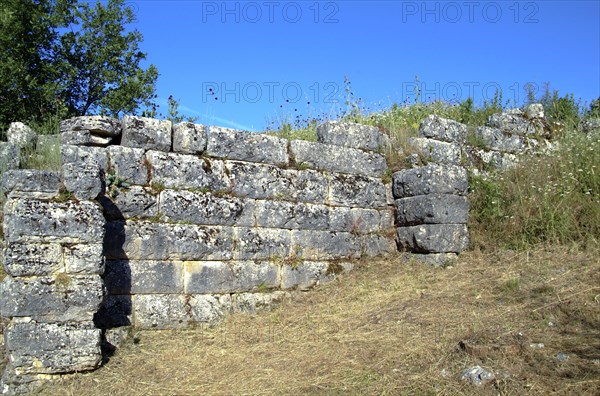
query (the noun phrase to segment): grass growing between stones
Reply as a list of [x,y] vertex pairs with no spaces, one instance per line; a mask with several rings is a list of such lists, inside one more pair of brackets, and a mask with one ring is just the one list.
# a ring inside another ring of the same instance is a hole
[[[116,394],[139,395],[209,395],[400,394],[582,394],[595,395],[600,384],[600,263],[596,251],[585,252],[561,246],[554,248],[537,248],[528,252],[497,251],[493,253],[471,252],[462,255],[452,268],[433,269],[401,258],[363,262],[352,272],[332,283],[296,297],[270,312],[230,316],[219,327],[177,331],[141,331],[135,334],[137,343],[130,341],[100,370],[63,379],[40,390],[43,395],[95,395]],[[460,371],[478,364],[496,374],[496,380],[480,387],[459,381]],[[562,352],[569,358],[561,362],[556,358]]]

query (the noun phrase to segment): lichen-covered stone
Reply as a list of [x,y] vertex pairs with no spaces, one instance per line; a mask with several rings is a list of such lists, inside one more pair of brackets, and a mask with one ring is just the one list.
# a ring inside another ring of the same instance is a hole
[[467,227],[465,224],[426,224],[417,226],[401,227],[397,228],[397,239],[400,247],[404,250],[420,253],[445,253],[449,252],[460,253],[468,247],[469,241]]
[[212,225],[225,225],[252,226],[254,222],[254,201],[249,199],[242,199],[231,196],[220,196],[210,193],[205,193],[186,191],[163,190],[160,195],[160,212],[164,219],[168,221],[183,221],[195,224]]
[[487,149],[504,152],[515,153],[521,153],[525,151],[527,147],[524,137],[517,135],[512,135],[504,133],[500,130],[501,129],[482,126],[475,129],[475,136]]
[[184,224],[172,224],[137,221],[130,221],[126,223],[121,221],[107,222],[107,233],[104,246],[106,257],[110,259],[153,260],[189,260],[193,261],[212,260],[227,260],[232,259],[234,246],[233,237],[233,231],[231,227],[209,226],[203,226]]
[[327,197],[328,185],[327,179],[322,173],[310,170],[304,170],[282,169],[272,165],[247,163],[234,161],[225,161],[226,166],[232,185],[232,193],[237,196],[258,199],[280,199],[303,202],[324,203]]
[[85,275],[103,275],[105,267],[102,242],[98,240],[99,243],[82,244],[68,245],[64,247],[63,252],[65,270],[68,274]]
[[262,201],[256,201],[256,225],[259,227],[295,229],[330,230],[337,231],[348,231],[351,223],[349,208],[332,207],[318,204],[299,203],[284,201],[260,200]]
[[387,206],[386,199],[386,194],[384,185],[380,179],[357,175],[334,174],[329,175],[329,184],[328,203],[332,205],[338,205],[354,207],[371,208],[382,208]]
[[329,263],[325,262],[309,261],[303,261],[292,267],[291,265],[284,265],[282,268],[282,283],[281,285],[282,289],[288,289],[295,288],[301,290],[307,290],[320,283],[324,283],[333,280],[335,276],[334,272],[329,272]]
[[23,192],[40,197],[51,198],[58,194],[61,184],[60,176],[58,172],[47,171],[43,170],[8,170],[1,175],[0,187],[6,196],[13,192]]
[[6,317],[30,317],[39,322],[76,321],[91,321],[102,300],[103,294],[102,279],[98,276],[74,276],[61,273],[54,276],[23,278],[6,277],[0,286],[0,313]]
[[120,188],[116,187],[109,191],[109,197],[103,197],[100,201],[104,208],[104,212],[110,219],[151,218],[158,216],[158,197],[154,191],[150,188],[135,185],[127,188]]
[[5,331],[6,349],[10,358],[10,365],[21,374],[36,374],[69,373],[77,371],[84,371],[97,368],[101,364],[102,358],[100,345],[101,337],[101,330],[86,325],[67,323],[50,323],[18,322],[11,323]]
[[531,103],[526,106],[525,113],[528,119],[544,119],[544,109],[542,104],[540,103]]
[[206,261],[202,262],[185,262],[185,293],[190,294],[228,293],[249,291],[261,288],[274,288],[279,287],[279,266],[266,262],[242,261],[227,262],[217,261]]
[[273,257],[287,257],[290,252],[290,231],[281,229],[257,228],[235,228],[236,247],[235,258],[239,260],[258,260],[269,259]]
[[432,194],[419,196],[403,198],[396,200],[396,217],[398,225],[435,224],[444,224],[449,223],[466,224],[468,219],[469,205],[467,198],[464,196],[445,194]]
[[175,124],[172,126],[173,131],[173,151],[186,154],[201,155],[206,150],[207,144],[207,126],[186,122]]
[[16,144],[5,142],[0,142],[0,171],[3,171],[13,169],[18,169],[20,164],[20,152],[19,148]]
[[467,138],[468,130],[467,126],[463,124],[453,120],[443,118],[436,115],[430,115],[422,120],[419,129],[419,135],[422,137],[453,143],[464,144]]
[[102,171],[106,172],[108,168],[108,152],[106,149],[97,147],[82,147],[71,145],[62,145],[61,147],[62,163],[94,163],[98,165]]
[[393,235],[367,234],[360,237],[362,245],[362,252],[363,256],[368,257],[386,256],[397,252],[397,245]]
[[178,294],[141,294],[133,296],[133,317],[135,318],[134,327],[142,329],[173,329],[184,328],[190,325],[192,321],[192,308],[190,304],[190,296]]
[[131,184],[144,185],[148,183],[148,179],[149,171],[145,157],[145,153],[143,149],[118,146],[111,146],[107,148],[109,156],[110,169],[109,173],[114,175],[121,180]]
[[361,254],[361,244],[359,238],[349,232],[336,232],[324,231],[302,230],[291,230],[292,238],[292,251],[299,257],[306,260],[328,260],[344,258],[359,258]]
[[28,126],[20,122],[12,122],[9,127],[6,133],[7,139],[8,142],[16,145],[21,148],[28,148],[35,147],[37,139],[37,134]]
[[220,296],[216,295],[192,295],[189,300],[190,313],[193,322],[198,323],[216,324],[222,320],[224,316],[232,310],[232,297],[229,295],[224,295]]
[[377,232],[381,230],[381,216],[380,211],[373,209],[368,209],[355,208],[351,209],[350,220],[351,220],[350,227],[343,231],[348,231],[354,234],[361,234],[372,233]]
[[290,141],[290,154],[298,165],[304,165],[314,169],[367,176],[374,177],[381,177],[387,168],[385,157],[377,153],[371,153],[356,149],[324,144],[322,143],[297,140]]
[[284,166],[288,164],[289,160],[287,150],[287,140],[263,134],[254,133],[219,127],[209,127],[208,136],[208,140],[206,154],[212,157],[215,157],[252,162],[265,163]]
[[275,291],[267,293],[262,292],[254,293],[237,293],[232,295],[231,310],[234,312],[255,313],[261,311],[271,309],[281,304],[286,298],[290,299],[290,293],[282,291]]
[[495,169],[506,170],[512,168],[518,164],[518,159],[517,155],[510,153],[505,153],[496,151],[492,151],[476,148],[466,147],[465,152],[468,165],[469,164],[476,170],[488,170]]
[[9,243],[3,250],[3,262],[5,270],[9,275],[17,277],[28,276],[39,276],[50,275],[63,269],[63,254],[61,245],[57,244],[37,244],[15,243]]
[[127,260],[108,260],[106,263],[106,272],[104,278],[104,282],[108,293],[114,295],[139,294],[183,294],[184,290],[183,277],[183,262],[165,261]]
[[511,109],[504,112],[491,115],[488,121],[488,126],[498,128],[504,132],[524,136],[536,133],[536,128],[534,124],[527,120],[522,110],[518,109]]
[[409,144],[420,153],[422,160],[428,163],[453,164],[459,164],[461,161],[461,148],[459,144],[455,143],[444,142],[427,138],[409,138]]
[[74,195],[77,199],[84,200],[93,200],[105,191],[101,177],[101,170],[99,165],[91,163],[65,163],[62,168],[65,188]]
[[103,137],[115,137],[121,135],[121,126],[118,120],[110,117],[99,115],[95,115],[91,116],[81,116],[68,119],[60,122],[60,129],[61,133],[72,131],[88,131],[90,134]]
[[168,152],[171,150],[172,138],[172,125],[170,120],[160,120],[143,117],[131,116],[125,116],[121,121],[123,131],[121,144],[127,147],[140,148]]
[[319,142],[326,144],[371,151],[378,151],[383,148],[386,142],[384,136],[377,127],[347,122],[329,121],[317,127],[317,138]]
[[155,185],[159,185],[166,188],[191,189],[210,189],[210,191],[221,191],[226,190],[231,186],[228,177],[225,172],[225,167],[223,161],[211,159],[203,159],[190,155],[171,153],[165,153],[157,151],[148,151],[146,156],[150,164],[152,177],[151,184]]
[[4,225],[5,239],[10,242],[58,242],[69,243],[94,242],[102,241],[104,234],[104,217],[99,206],[89,201],[46,202],[37,200],[17,198],[19,199],[9,199],[4,206]]
[[434,194],[447,194],[466,195],[468,188],[468,179],[466,169],[462,167],[454,165],[447,165],[432,164],[422,167],[404,170],[397,172],[393,174],[393,193],[395,198],[401,198],[419,195]]

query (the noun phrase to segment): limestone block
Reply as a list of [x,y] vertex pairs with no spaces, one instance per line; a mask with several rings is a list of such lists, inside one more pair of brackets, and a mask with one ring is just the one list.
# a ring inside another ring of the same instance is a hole
[[258,260],[269,259],[273,257],[283,258],[288,256],[290,252],[290,231],[281,229],[257,228],[239,228],[235,228],[236,247],[235,258],[239,260]]
[[290,298],[290,293],[282,291],[273,291],[275,292],[263,293],[237,293],[232,295],[231,308],[233,312],[240,312],[253,313],[274,308],[284,302],[285,300]]
[[222,320],[225,315],[232,310],[232,297],[229,295],[192,295],[189,300],[190,314],[194,323],[204,323],[215,324]]
[[466,169],[462,167],[454,165],[447,165],[432,164],[422,167],[404,170],[397,172],[393,174],[393,193],[395,198],[402,198],[411,196],[433,194],[447,194],[466,195],[468,188],[468,181]]
[[491,115],[488,120],[488,126],[497,128],[509,134],[514,134],[522,136],[530,135],[536,133],[536,128],[534,124],[527,120],[522,110],[518,109],[511,109],[504,112]]
[[378,151],[382,149],[386,142],[383,135],[377,127],[347,122],[329,121],[317,127],[317,140],[322,143],[350,148],[373,151]]
[[256,225],[259,227],[295,229],[330,230],[337,231],[349,231],[351,223],[349,208],[333,207],[318,204],[296,203],[286,201],[256,200]]
[[5,142],[0,142],[0,171],[8,170],[13,169],[18,169],[20,164],[20,152],[19,148],[16,144]]
[[94,146],[105,147],[111,144],[113,140],[113,137],[98,136],[93,134],[87,130],[70,130],[61,133],[61,144],[65,145],[88,146]]
[[469,241],[467,227],[465,224],[427,224],[421,225],[397,228],[397,239],[401,249],[418,253],[459,253],[468,247]]
[[136,221],[128,221],[127,223],[120,221],[107,222],[107,233],[105,241],[105,254],[108,259],[153,260],[228,260],[232,258],[234,245],[233,238],[233,231],[231,227],[209,226],[203,226],[184,224],[171,224]]
[[163,190],[160,195],[160,212],[164,219],[174,222],[178,221],[206,225],[227,225],[252,226],[254,222],[254,201],[249,199],[242,199],[231,196],[218,196],[214,194],[188,191]]
[[106,149],[97,147],[82,147],[71,145],[62,145],[61,147],[62,163],[97,163],[102,171],[106,172],[108,168],[108,152]]
[[461,148],[459,144],[455,143],[444,142],[427,138],[410,138],[408,143],[420,153],[424,161],[428,163],[455,164],[460,164],[461,160]]
[[5,240],[9,242],[51,242],[74,243],[88,242],[95,243],[103,240],[104,234],[104,217],[99,206],[89,201],[47,202],[36,200],[16,198],[8,200],[4,207],[4,220]]
[[63,170],[64,184],[67,190],[71,192],[78,200],[93,200],[105,191],[101,177],[101,170],[99,165],[91,163],[67,163],[62,165]]
[[267,288],[274,288],[279,287],[279,266],[266,262],[242,261],[227,262],[217,261],[206,261],[202,262],[185,262],[185,293],[190,294],[202,294],[242,292],[254,290],[260,287]]
[[63,273],[53,276],[25,278],[5,278],[0,287],[0,310],[3,317],[30,317],[39,322],[76,321],[90,321],[102,302],[103,294],[102,279],[98,276],[73,276]]
[[157,151],[148,151],[146,156],[150,164],[152,177],[151,184],[158,184],[166,188],[191,189],[208,189],[212,191],[220,191],[228,189],[230,186],[229,180],[225,172],[225,167],[223,162],[219,160],[213,160],[203,159],[190,155],[171,153],[165,153]]
[[110,146],[107,149],[109,155],[110,171],[109,173],[113,174],[118,178],[131,184],[144,185],[148,183],[149,175],[149,171],[145,157],[145,153],[143,149],[118,146]]
[[304,164],[309,167],[315,169],[374,177],[381,177],[387,168],[385,157],[377,153],[371,153],[356,149],[299,140],[294,140],[290,142],[290,154],[293,158],[296,164]]
[[81,116],[68,119],[60,122],[60,129],[61,133],[72,131],[87,131],[93,135],[104,137],[115,137],[121,135],[121,126],[118,120],[110,117],[99,115],[95,115],[91,116]]
[[381,211],[373,209],[369,209],[353,208],[351,211],[351,219],[350,228],[345,230],[350,232],[354,234],[363,234],[379,232],[381,229]]
[[186,154],[201,155],[206,150],[207,144],[207,126],[186,122],[173,125],[173,151]]
[[357,175],[334,174],[330,174],[328,199],[328,203],[332,205],[337,205],[366,208],[382,208],[387,206],[385,189],[384,185],[380,179]]
[[419,129],[419,136],[446,142],[462,144],[466,143],[468,131],[467,126],[463,124],[453,120],[443,118],[436,115],[430,115],[422,120]]
[[50,275],[56,272],[63,270],[63,256],[62,247],[58,244],[38,244],[16,243],[8,243],[3,252],[3,261],[5,270],[9,275],[17,277],[26,276],[37,276]]
[[171,151],[172,137],[172,125],[170,120],[160,120],[135,116],[124,116],[121,122],[123,132],[121,144],[126,147],[141,148],[149,150],[155,150],[167,152]]
[[88,325],[65,323],[12,322],[5,331],[6,347],[7,353],[10,357],[10,364],[22,374],[36,374],[69,373],[79,371],[84,371],[97,368],[101,364],[102,356],[100,345],[101,337],[101,330]]
[[154,191],[150,188],[135,185],[128,188],[117,188],[109,193],[111,197],[103,197],[100,201],[104,208],[105,213],[110,219],[148,218],[152,218],[158,215],[159,204],[158,203],[158,197]]
[[183,294],[184,290],[183,277],[183,262],[165,261],[131,260],[107,260],[106,265],[106,272],[104,278],[105,285],[109,294],[114,295],[141,294]]
[[292,238],[292,250],[301,258],[308,260],[328,260],[344,258],[359,258],[361,254],[361,244],[359,239],[352,234],[348,232],[312,231],[314,230],[291,230]]
[[39,170],[8,170],[1,175],[0,187],[7,197],[12,192],[16,193],[23,192],[28,193],[29,196],[34,195],[41,198],[51,198],[58,195],[61,184],[60,176],[58,172]]
[[234,160],[272,164],[286,166],[289,161],[287,150],[288,140],[267,135],[213,126],[209,127],[207,149],[206,154],[212,157],[224,158]]
[[334,279],[336,275],[332,272],[329,272],[329,265],[327,262],[303,261],[296,266],[284,265],[282,268],[282,289],[287,289],[296,288],[300,290],[307,290],[313,287],[319,283],[330,281]]
[[393,254],[397,252],[397,245],[395,239],[392,235],[368,234],[360,237],[362,246],[362,252],[363,256],[368,257],[372,257],[389,255]]
[[527,150],[527,145],[524,137],[523,136],[507,134],[501,131],[500,129],[483,126],[475,129],[475,136],[487,149],[504,152],[513,153],[521,153]]
[[173,329],[184,328],[190,325],[192,321],[190,298],[189,296],[178,294],[142,294],[133,296],[132,295],[134,326],[141,329]]
[[65,271],[69,274],[86,275],[103,275],[105,267],[102,242],[99,243],[67,245],[63,249],[63,254],[65,267]]
[[445,224],[449,223],[462,224],[466,224],[468,220],[469,206],[467,198],[463,196],[444,194],[431,194],[427,195],[403,198],[396,200],[396,217],[398,225],[435,224]]
[[272,165],[255,164],[235,161],[225,161],[226,166],[232,185],[232,193],[238,196],[259,199],[281,199],[304,202],[324,203],[327,197],[328,185],[327,179],[322,173],[310,170],[304,170],[282,169]]
[[35,147],[37,140],[37,134],[28,126],[20,122],[12,122],[9,127],[6,133],[7,139],[8,142],[16,145],[21,148]]

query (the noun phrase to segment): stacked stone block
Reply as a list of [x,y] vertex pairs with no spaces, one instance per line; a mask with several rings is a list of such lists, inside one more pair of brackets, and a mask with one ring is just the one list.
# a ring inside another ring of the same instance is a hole
[[400,249],[414,253],[416,257],[430,264],[438,266],[445,264],[459,253],[467,248],[469,243],[467,228],[469,205],[466,197],[468,186],[467,174],[465,169],[456,165],[431,164],[426,166],[401,171],[393,174],[393,192],[395,199],[396,211],[397,239]]
[[78,189],[67,191],[62,188],[61,178],[58,173],[43,171],[23,170],[5,172],[2,178],[2,188],[7,197],[4,207],[4,228],[6,245],[3,251],[3,263],[7,276],[0,286],[0,314],[11,321],[4,332],[8,364],[2,379],[2,392],[6,394],[27,392],[30,384],[55,374],[89,370],[98,367],[101,361],[101,330],[94,326],[94,315],[102,303],[104,294],[101,276],[104,271],[103,241],[105,220],[100,205],[91,200],[73,198],[81,193]]

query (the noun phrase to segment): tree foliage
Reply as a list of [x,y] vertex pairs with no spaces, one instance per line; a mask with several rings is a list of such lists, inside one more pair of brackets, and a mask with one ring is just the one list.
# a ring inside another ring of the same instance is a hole
[[143,39],[139,31],[126,27],[136,19],[133,10],[124,4],[124,0],[110,0],[93,4],[79,0],[0,0],[0,46],[5,55],[0,58],[0,128],[13,121],[42,120],[58,114],[62,117],[102,113],[117,116],[123,113],[134,113],[142,107],[148,106],[155,97],[155,85],[158,73],[154,66],[142,67],[147,55],[138,47]]

